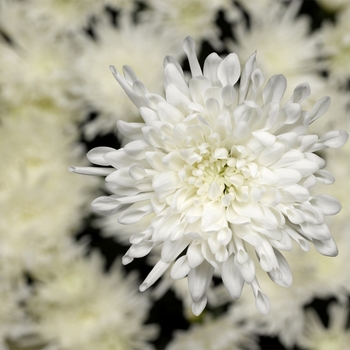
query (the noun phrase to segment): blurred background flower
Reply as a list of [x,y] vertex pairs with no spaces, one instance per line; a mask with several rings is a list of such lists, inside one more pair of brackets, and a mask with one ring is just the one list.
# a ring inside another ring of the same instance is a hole
[[0,6],[0,272],[0,350],[51,350],[198,349],[275,349],[314,350],[350,348],[348,324],[349,275],[347,271],[350,251],[349,230],[349,144],[333,153],[319,152],[336,178],[335,184],[316,189],[338,197],[344,209],[327,222],[339,248],[339,256],[335,258],[322,257],[313,250],[307,253],[295,249],[287,255],[295,279],[289,290],[278,286],[262,276],[258,276],[264,290],[271,300],[272,310],[267,316],[257,313],[249,292],[244,289],[240,301],[232,302],[216,272],[208,289],[208,306],[199,318],[191,314],[186,279],[174,282],[166,273],[150,293],[140,294],[136,288],[150,271],[158,255],[140,259],[125,267],[121,265],[121,256],[127,251],[130,237],[139,231],[138,224],[127,226],[119,225],[114,217],[100,218],[91,212],[90,202],[100,194],[108,193],[97,178],[73,175],[67,171],[69,165],[87,166],[86,151],[97,146],[118,147],[126,142],[115,128],[116,120],[138,122],[140,118],[137,109],[114,80],[107,67],[112,63],[120,70],[124,64],[131,66],[150,91],[163,95],[163,58],[169,54],[179,61],[187,78],[190,71],[180,45],[187,35],[194,37],[200,64],[213,50],[222,56],[235,51],[244,63],[252,52],[257,51],[257,60],[266,78],[278,72],[287,76],[289,95],[297,84],[307,81],[311,87],[311,98],[302,104],[307,111],[321,96],[330,96],[332,100],[328,113],[309,127],[319,136],[332,129],[349,129],[350,76],[349,35],[350,2],[346,0],[263,0],[170,1],[146,0],[2,0]]

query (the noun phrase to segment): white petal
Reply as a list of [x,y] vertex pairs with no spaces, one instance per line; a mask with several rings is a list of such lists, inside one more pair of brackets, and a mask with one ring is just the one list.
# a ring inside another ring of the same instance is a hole
[[309,176],[319,170],[319,168],[318,164],[311,160],[305,158],[303,159],[302,159],[289,166],[288,169],[292,169],[298,171],[302,177],[306,177]]
[[293,208],[286,210],[286,214],[288,218],[292,223],[296,224],[300,224],[304,222],[305,221],[305,217],[304,213],[300,210]]
[[193,301],[196,302],[200,300],[204,296],[207,289],[212,279],[213,273],[215,268],[205,260],[202,264],[195,268],[190,270],[188,277],[188,284],[190,293]]
[[178,176],[175,172],[171,171],[165,171],[160,173],[157,177],[155,177],[153,181],[153,185],[154,191],[158,198],[160,199],[164,198],[171,193],[172,193],[178,188],[179,184],[179,180]]
[[143,123],[134,123],[126,122],[118,119],[117,124],[117,128],[119,132],[123,135],[128,137],[129,139],[136,140],[142,138],[143,138],[142,129],[142,127],[146,125]]
[[262,313],[264,314],[268,314],[270,310],[270,302],[267,296],[263,293],[261,291],[260,287],[256,278],[252,281],[251,286],[255,298],[255,302],[257,310]]
[[222,99],[224,103],[226,106],[230,106],[234,101],[236,97],[236,93],[235,89],[231,86],[230,85],[226,85],[222,90]]
[[334,177],[332,174],[325,170],[320,170],[314,173],[314,174],[317,180],[322,183],[328,185],[332,184],[335,182],[335,178]]
[[190,269],[190,267],[187,260],[187,256],[185,255],[176,260],[171,270],[171,277],[176,280],[184,278],[189,273]]
[[201,244],[197,244],[193,243],[188,246],[187,253],[186,253],[188,261],[188,266],[189,264],[190,268],[194,268],[198,266],[204,261],[204,257],[202,253],[201,246]]
[[292,186],[286,187],[280,190],[282,197],[282,201],[285,202],[301,202],[309,200],[310,196],[310,194],[308,190],[302,186],[298,185],[294,185]]
[[208,196],[210,200],[215,201],[221,194],[222,193],[220,188],[218,184],[215,182],[213,182],[209,187],[208,192]]
[[326,194],[321,194],[311,199],[310,203],[321,210],[322,211],[324,215],[334,215],[338,213],[341,209],[341,205],[339,201],[334,197]]
[[102,215],[104,215],[108,216],[116,214],[130,207],[133,204],[121,204],[117,199],[112,197],[113,196],[103,196],[95,199],[92,203],[92,207],[94,211]]
[[292,242],[289,236],[286,232],[285,230],[281,230],[282,236],[283,237],[279,240],[277,240],[269,239],[269,241],[273,247],[279,250],[282,250],[291,251],[293,247]]
[[88,158],[90,162],[95,164],[105,166],[109,166],[110,164],[105,160],[104,155],[109,152],[115,151],[115,149],[108,147],[96,147],[88,152],[87,154],[87,158]]
[[68,169],[68,171],[73,172],[78,174],[87,175],[92,175],[107,176],[114,172],[115,170],[114,168],[110,168],[90,167],[80,167],[70,166]]
[[291,186],[298,183],[300,181],[301,177],[300,173],[298,171],[291,169],[280,168],[275,170],[274,171],[278,178],[278,187],[286,187]]
[[220,64],[218,68],[218,77],[223,87],[227,85],[229,85],[233,86],[238,80],[240,76],[240,62],[238,57],[235,53],[231,53],[227,56],[226,56]]
[[265,167],[260,171],[259,181],[263,186],[264,184],[271,185],[277,184],[279,181],[279,179],[277,175],[272,171]]
[[120,215],[118,219],[118,222],[123,225],[127,225],[134,224],[138,222],[145,216],[153,212],[153,208],[150,204],[136,209],[128,209],[123,211]]
[[285,167],[293,164],[302,159],[303,159],[304,156],[302,152],[293,149],[283,154],[278,161],[277,161],[270,167],[275,169]]
[[223,227],[218,233],[217,239],[220,244],[225,245],[226,245],[231,241],[232,237],[232,230],[227,227]]
[[209,79],[204,76],[197,76],[199,77],[192,78],[189,83],[190,93],[191,97],[194,102],[199,104],[203,106],[205,106],[205,98],[204,98],[206,90],[212,87],[212,85]]
[[129,170],[129,176],[135,180],[142,180],[143,178],[147,176],[147,174],[143,166],[137,163],[134,163],[130,165]]
[[275,283],[284,287],[290,287],[292,283],[292,274],[289,266],[286,260],[283,256],[278,250],[274,249],[273,248],[276,257],[278,261],[278,267],[271,270],[268,274],[272,281],[276,282]]
[[301,108],[300,104],[296,103],[292,103],[285,106],[282,110],[283,111],[286,113],[286,117],[285,122],[287,124],[293,124],[297,122],[301,115]]
[[233,299],[238,299],[241,295],[242,290],[244,285],[244,280],[241,274],[236,266],[234,262],[234,257],[232,254],[222,265],[221,273],[223,282],[230,295]]
[[332,237],[328,240],[322,241],[317,240],[313,240],[314,245],[317,251],[323,255],[328,256],[334,257],[338,255],[338,249],[336,244],[333,238]]
[[186,37],[183,43],[183,48],[188,58],[192,75],[194,77],[201,75],[202,75],[202,71],[195,52],[195,42],[190,36]]
[[181,74],[177,67],[173,64],[169,63],[164,69],[164,86],[165,90],[166,88],[169,84],[172,84],[176,86],[181,92],[187,96],[189,96],[189,92],[187,83],[185,82],[183,74]]
[[142,140],[138,140],[132,141],[125,145],[124,150],[125,154],[129,157],[136,160],[140,160],[145,158],[145,152],[149,150],[151,150],[151,146],[145,141],[141,139]]
[[222,223],[225,218],[225,210],[223,206],[222,206],[220,202],[208,202],[204,207],[203,216],[201,222],[201,228],[205,231],[215,230],[219,230],[222,226]]
[[[260,155],[258,159],[260,164],[262,164],[266,166],[270,166],[272,164],[276,162],[276,160],[280,159],[283,154],[285,154],[285,145],[280,142],[275,142],[275,143],[272,147],[268,148],[265,149]],[[275,166],[276,165],[272,166],[275,167]]]
[[139,289],[142,293],[144,291],[154,284],[164,273],[167,270],[170,265],[170,263],[166,263],[161,260],[160,259],[156,265],[155,265],[142,284],[140,285]]
[[175,260],[178,256],[189,244],[191,240],[188,237],[184,236],[184,237],[178,240],[173,241],[169,239],[165,240],[162,247],[161,255],[161,259],[165,262],[171,262]]
[[184,116],[179,110],[169,103],[165,102],[162,102],[158,104],[158,112],[159,116],[162,121],[168,122],[174,125],[183,121],[184,117]]
[[207,303],[207,297],[204,295],[202,298],[197,301],[193,301],[192,304],[192,311],[195,316],[199,316],[201,314],[205,307]]
[[188,97],[181,92],[175,85],[171,84],[167,86],[166,91],[166,99],[168,103],[172,105],[177,109],[184,115],[188,115],[191,111],[189,107],[190,102],[191,102]]
[[292,96],[288,103],[295,103],[299,104],[306,100],[310,95],[311,91],[310,86],[309,84],[305,82],[300,84],[295,88]]
[[228,259],[229,255],[227,250],[226,247],[222,246],[220,246],[220,248],[216,251],[215,256],[216,261],[220,262],[221,263],[225,262]]
[[146,105],[142,97],[137,94],[132,88],[123,76],[118,72],[114,66],[109,66],[110,70],[115,78],[126,93],[130,99],[136,106],[138,108],[139,108]]
[[276,137],[277,136],[272,135],[272,134],[265,131],[256,131],[252,132],[253,136],[262,144],[266,147],[270,147],[275,143]]
[[242,102],[246,99],[251,81],[251,75],[254,70],[255,70],[256,66],[256,52],[254,52],[248,59],[245,64],[242,71],[240,84],[239,93],[239,104],[244,103]]
[[127,255],[133,258],[138,258],[146,256],[151,250],[153,246],[153,242],[143,241],[137,244],[132,244],[126,254]]
[[204,76],[205,76],[212,82],[212,86],[219,86],[219,81],[217,73],[218,68],[222,60],[217,54],[218,53],[212,53],[205,59],[204,64]]
[[334,131],[331,131],[325,134],[319,139],[318,143],[320,143],[327,147],[334,148],[338,148],[344,145],[347,141],[349,136],[347,132],[343,130],[338,130]]
[[269,314],[271,306],[269,298],[263,293],[259,290],[257,293],[256,297],[255,302],[256,307],[259,312],[266,315]]
[[286,78],[282,75],[281,74],[279,75],[275,75],[270,78],[263,91],[263,99],[264,105],[266,105],[270,103],[280,103],[281,100],[283,96],[287,86]]
[[141,116],[147,125],[152,125],[153,122],[159,120],[159,116],[158,113],[150,108],[146,107],[142,107],[139,109]]
[[238,257],[236,254],[234,262],[236,266],[240,272],[245,282],[249,284],[250,283],[254,280],[255,276],[255,267],[254,263],[248,255],[247,261],[246,261],[243,263],[239,263],[238,261]]
[[326,113],[330,105],[331,101],[330,97],[326,96],[316,102],[312,109],[310,119],[310,124],[322,116]]
[[169,64],[173,64],[178,70],[181,74],[182,75],[184,75],[183,71],[180,65],[176,60],[175,58],[169,55],[166,55],[163,62],[163,67],[165,67]]

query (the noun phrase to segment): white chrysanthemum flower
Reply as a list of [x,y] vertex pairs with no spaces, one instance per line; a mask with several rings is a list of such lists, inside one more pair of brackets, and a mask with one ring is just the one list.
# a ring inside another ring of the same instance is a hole
[[350,69],[349,65],[350,55],[350,8],[345,11],[340,12],[337,17],[335,23],[326,22],[318,32],[318,37],[320,41],[320,54],[323,58],[324,67],[329,70],[330,78],[339,83],[345,85],[350,78]]
[[342,350],[349,349],[350,339],[350,332],[347,328],[347,323],[349,312],[348,305],[342,305],[333,303],[329,306],[328,311],[330,318],[327,329],[323,324],[316,312],[312,310],[307,310],[306,320],[302,335],[299,341],[299,345],[308,350]]
[[0,133],[0,154],[2,159],[0,185],[0,206],[2,210],[0,221],[0,256],[7,258],[10,264],[22,266],[26,268],[37,268],[43,256],[37,253],[55,248],[59,237],[70,237],[80,227],[82,217],[89,212],[85,202],[96,195],[99,181],[71,179],[65,170],[73,160],[82,163],[83,148],[75,144],[76,132],[69,133],[60,129],[59,116],[41,115],[38,110],[34,115],[28,111],[28,115],[17,116],[13,115],[1,118]]
[[220,48],[220,43],[218,40],[220,33],[215,24],[219,11],[223,10],[227,19],[231,21],[240,18],[240,12],[231,1],[227,0],[171,0],[167,1],[157,0],[147,0],[146,2],[151,9],[143,14],[147,21],[154,21],[163,27],[173,30],[180,39],[190,34],[196,41],[207,40],[215,47]]
[[152,24],[140,24],[136,26],[129,16],[123,16],[117,29],[106,21],[100,22],[96,27],[96,33],[97,39],[94,41],[86,37],[82,39],[82,51],[76,62],[75,68],[80,75],[83,83],[76,87],[78,92],[91,108],[98,111],[100,115],[86,126],[85,133],[90,139],[99,133],[107,133],[113,131],[117,120],[140,121],[138,110],[130,104],[129,100],[122,89],[113,85],[113,79],[108,68],[112,62],[119,70],[125,62],[132,62],[133,66],[142,79],[156,94],[163,94],[162,73],[162,62],[165,55],[170,52],[176,55],[176,41],[171,33]]
[[[180,279],[188,275],[189,290],[193,300],[192,310],[196,314],[201,313],[207,303],[206,291],[216,268],[232,298],[239,298],[245,282],[252,287],[258,310],[266,314],[269,310],[269,300],[262,292],[256,278],[255,267],[246,247],[252,246],[259,258],[262,269],[267,272],[273,281],[283,286],[291,286],[292,278],[288,264],[279,250],[290,250],[294,239],[304,250],[308,250],[311,242],[321,254],[333,256],[337,254],[337,247],[324,220],[324,215],[335,215],[341,208],[336,198],[326,195],[311,196],[309,189],[318,181],[333,183],[333,176],[324,169],[325,162],[313,152],[344,145],[349,135],[344,131],[331,131],[320,137],[308,133],[308,126],[326,112],[330,100],[326,97],[317,102],[310,113],[302,110],[299,104],[311,94],[308,83],[298,85],[288,102],[282,106],[280,102],[286,89],[286,78],[282,75],[275,75],[269,80],[264,89],[259,91],[264,79],[261,70],[256,67],[255,53],[250,57],[241,71],[238,56],[233,53],[222,59],[214,52],[205,59],[203,74],[195,53],[194,41],[188,37],[183,44],[190,63],[192,77],[187,84],[180,66],[172,57],[165,57],[164,77],[166,98],[150,93],[129,67],[124,67],[125,78],[112,67],[112,73],[140,111],[145,123],[118,122],[119,132],[134,140],[118,151],[107,147],[95,148],[87,154],[90,161],[108,168],[74,168],[70,170],[84,174],[107,175],[106,184],[112,195],[98,198],[93,202],[94,210],[105,215],[117,214],[119,223],[127,225],[136,223],[145,215],[155,215],[150,225],[130,238],[132,245],[122,260],[129,264],[134,258],[147,255],[155,246],[162,244],[161,258],[140,287],[141,291],[147,290],[170,266],[173,279]],[[261,94],[262,102],[258,104],[256,100]]]
[[120,349],[152,349],[147,341],[155,337],[156,330],[153,325],[143,326],[150,304],[146,295],[141,295],[136,292],[135,287],[137,280],[135,273],[125,277],[120,264],[115,265],[108,274],[104,274],[102,259],[96,254],[89,258],[77,255],[74,259],[68,259],[64,262],[60,261],[51,265],[52,276],[36,285],[35,294],[28,304],[30,314],[36,322],[34,330],[41,339],[55,345],[60,349],[74,350],[79,349],[97,349],[101,350]]
[[254,336],[244,325],[232,322],[228,317],[224,315],[216,319],[206,319],[203,324],[195,324],[187,331],[176,331],[174,339],[166,346],[166,350],[188,350],[192,349],[213,350],[253,350],[258,349]]
[[[72,119],[78,119],[81,113],[77,112],[78,104],[71,87],[77,83],[77,77],[71,69],[72,53],[72,43],[67,36],[56,37],[26,18],[21,13],[21,4],[12,3],[0,10],[0,28],[10,38],[11,43],[0,39],[0,86],[2,103],[14,108],[23,108],[30,103],[35,104],[42,110],[56,110],[63,107],[66,109],[66,115]],[[69,111],[74,111],[75,117]],[[67,116],[62,119],[67,120]]]

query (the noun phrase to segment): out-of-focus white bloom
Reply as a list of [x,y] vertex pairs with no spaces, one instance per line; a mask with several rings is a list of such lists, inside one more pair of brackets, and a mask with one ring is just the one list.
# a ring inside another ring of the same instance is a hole
[[110,64],[115,64],[119,70],[127,62],[131,62],[136,72],[152,91],[158,94],[163,94],[162,65],[164,56],[169,53],[179,57],[176,53],[176,39],[174,42],[174,36],[167,31],[151,24],[143,24],[135,25],[129,16],[123,16],[119,23],[118,28],[114,27],[106,21],[100,22],[96,27],[96,41],[92,41],[90,37],[83,38],[81,43],[82,51],[76,62],[75,70],[81,75],[83,83],[77,86],[77,91],[89,105],[91,109],[97,110],[100,114],[96,119],[87,125],[85,131],[87,137],[92,138],[98,133],[106,133],[114,130],[117,120],[121,119],[127,121],[140,121],[138,110],[129,101],[121,87],[113,85],[113,78],[108,68]]
[[83,148],[75,144],[76,131],[69,133],[60,129],[60,116],[42,115],[37,109],[36,114],[31,114],[32,110],[28,110],[28,115],[12,115],[1,118],[0,133],[0,153],[2,161],[0,168],[1,173],[0,184],[0,206],[2,210],[0,221],[0,255],[8,260],[9,264],[26,266],[26,268],[34,268],[42,257],[39,252],[49,250],[56,246],[60,237],[68,237],[76,232],[80,225],[81,218],[88,212],[86,202],[96,194],[96,189],[99,183],[90,179],[72,179],[66,168],[74,161],[82,163]]
[[326,10],[332,12],[337,12],[343,10],[350,5],[348,0],[316,0],[319,4],[322,7]]
[[106,276],[103,271],[103,264],[101,258],[96,254],[87,259],[78,255],[64,262],[53,263],[51,267],[52,275],[50,279],[46,279],[36,285],[35,295],[29,302],[28,308],[32,317],[36,322],[35,331],[41,339],[53,344],[60,349],[97,349],[101,350],[120,349],[148,349],[152,347],[146,342],[154,337],[156,329],[152,326],[143,325],[150,305],[146,295],[141,295],[136,292],[135,287],[137,280],[135,273],[125,277],[120,264],[115,265]]
[[166,350],[188,350],[192,349],[213,350],[253,350],[258,349],[254,336],[244,325],[232,322],[229,318],[224,315],[216,319],[206,319],[203,324],[195,324],[187,331],[177,331],[173,340],[166,346]]
[[[290,5],[286,6],[283,1],[273,1],[270,7],[265,12],[259,12],[259,16],[252,16],[249,28],[244,20],[232,28],[237,42],[227,42],[229,50],[237,53],[243,63],[256,49],[261,69],[267,76],[283,73],[289,82],[289,79],[296,76],[301,77],[306,74],[315,73],[317,68],[316,61],[318,52],[316,45],[317,43],[314,37],[310,36],[310,18],[304,16],[296,17],[298,11],[300,6],[301,1],[292,1]],[[248,2],[255,6],[257,2]],[[305,79],[297,83],[299,84],[305,82]]]
[[324,24],[318,33],[318,38],[320,41],[320,54],[323,58],[324,68],[328,70],[330,74],[330,78],[341,84],[345,85],[348,79],[350,79],[350,69],[349,65],[350,55],[350,8],[345,11],[341,11],[338,15],[335,23],[325,22]]
[[[256,299],[256,308],[263,313],[269,313],[269,300],[262,292],[256,279],[255,266],[246,247],[251,246],[259,258],[260,265],[273,281],[285,287],[291,285],[292,277],[289,267],[280,250],[292,250],[292,239],[304,250],[310,250],[310,241],[321,254],[333,256],[337,254],[337,247],[324,220],[324,215],[335,215],[340,209],[339,201],[328,195],[311,196],[309,190],[318,181],[329,184],[334,181],[333,176],[324,169],[325,161],[314,153],[327,148],[341,147],[346,141],[349,135],[343,130],[329,132],[322,136],[308,134],[308,125],[326,113],[330,100],[326,97],[318,101],[309,113],[301,109],[300,103],[310,95],[310,87],[306,83],[298,85],[288,102],[282,106],[281,101],[287,85],[284,75],[276,75],[270,78],[264,89],[260,91],[264,78],[260,69],[256,68],[255,54],[249,57],[242,71],[236,54],[232,53],[222,60],[215,52],[207,57],[204,64],[204,75],[196,57],[194,40],[185,38],[184,48],[189,60],[192,77],[187,84],[180,66],[171,56],[165,59],[164,76],[166,99],[148,92],[129,66],[124,68],[124,77],[112,66],[114,76],[140,111],[144,123],[118,122],[119,132],[133,140],[120,150],[99,146],[88,153],[89,161],[107,168],[71,168],[78,173],[96,175],[107,175],[106,184],[112,195],[98,198],[93,202],[94,209],[104,215],[117,214],[119,223],[127,225],[136,223],[146,215],[156,214],[150,225],[130,238],[132,245],[123,258],[125,265],[137,257],[145,256],[156,246],[162,244],[161,258],[140,287],[141,291],[147,290],[170,266],[173,279],[180,279],[188,275],[188,283],[193,302],[192,307],[194,314],[199,315],[207,303],[206,292],[215,269],[219,271],[226,287],[233,298],[239,298],[245,282],[250,285]],[[262,94],[262,103],[255,102]],[[240,77],[240,88],[235,86]],[[185,250],[185,255],[178,257]]]
[[[11,43],[0,39],[0,86],[2,103],[14,108],[23,108],[29,104],[36,104],[41,110],[52,110],[64,107],[67,115],[60,117],[64,120],[71,118],[76,120],[81,115],[77,111],[77,101],[73,95],[72,86],[77,83],[77,78],[71,69],[72,53],[72,42],[65,36],[58,38],[26,18],[21,13],[22,9],[18,3],[10,3],[0,10],[0,27],[10,39]],[[75,116],[71,115],[73,109]]]
[[145,19],[148,21],[154,21],[162,26],[175,32],[179,39],[189,35],[197,41],[205,40],[209,41],[214,47],[219,48],[221,43],[218,40],[220,33],[215,24],[219,10],[223,10],[227,18],[231,21],[240,17],[240,13],[231,1],[227,0],[171,0],[167,1],[157,0],[146,0],[150,10],[145,13]]
[[347,328],[346,330],[349,311],[348,305],[344,305],[332,303],[328,309],[330,319],[327,329],[323,324],[316,312],[312,310],[307,310],[305,324],[303,329],[303,333],[299,340],[299,346],[308,350],[342,350],[349,349],[350,339],[350,332]]
[[47,30],[57,33],[65,33],[68,31],[78,31],[83,30],[83,27],[87,25],[92,16],[99,14],[104,10],[105,0],[98,1],[94,0],[25,0],[19,2],[24,9],[28,18],[33,21],[37,22],[46,27]]

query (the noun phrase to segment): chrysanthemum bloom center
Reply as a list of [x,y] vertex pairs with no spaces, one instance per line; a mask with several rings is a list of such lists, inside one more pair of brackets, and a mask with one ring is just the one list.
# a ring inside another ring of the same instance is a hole
[[[217,149],[218,158],[211,155],[206,154],[200,162],[196,163],[188,169],[189,176],[183,181],[197,188],[196,193],[203,201],[210,200],[214,201],[219,200],[225,208],[235,199],[244,202],[248,200],[249,196],[249,181],[258,176],[258,168],[256,163],[247,161],[237,149],[235,151],[240,154],[236,158],[224,148]],[[246,150],[242,146],[241,151]],[[182,172],[186,172],[185,167]]]
[[309,250],[311,241],[320,253],[333,256],[337,254],[337,247],[324,220],[324,215],[335,215],[340,209],[340,203],[335,198],[326,195],[312,196],[309,190],[317,181],[328,184],[334,181],[333,176],[324,169],[325,161],[314,153],[330,147],[341,147],[349,137],[345,131],[332,131],[320,137],[308,134],[308,125],[323,115],[329,106],[329,98],[320,99],[309,113],[301,109],[301,104],[310,94],[309,84],[301,84],[295,88],[291,97],[283,107],[280,102],[287,87],[286,79],[281,75],[273,76],[262,90],[262,100],[258,98],[264,79],[262,72],[256,67],[255,54],[250,57],[241,71],[238,56],[232,53],[223,60],[216,54],[208,55],[202,70],[195,54],[194,42],[188,37],[183,44],[189,60],[192,77],[188,84],[180,66],[173,58],[167,57],[164,62],[165,99],[149,92],[129,67],[124,68],[125,79],[113,68],[113,74],[139,109],[145,123],[132,123],[118,122],[119,132],[133,140],[120,150],[103,147],[92,150],[88,155],[92,162],[105,166],[112,166],[116,169],[72,169],[76,172],[107,175],[106,182],[113,195],[96,199],[93,204],[95,210],[105,215],[117,214],[119,223],[123,225],[137,224],[145,218],[142,233],[139,228],[130,239],[132,245],[123,258],[123,263],[130,263],[134,258],[145,256],[155,247],[161,245],[160,259],[140,287],[141,291],[147,290],[171,265],[171,277],[175,279],[188,278],[189,290],[193,301],[192,310],[197,315],[203,310],[207,302],[206,292],[215,270],[221,274],[223,281],[232,299],[240,297],[244,283],[250,284],[255,297],[258,310],[267,314],[270,305],[267,297],[262,293],[255,275],[255,266],[246,246],[251,246],[256,252],[261,267],[275,283],[286,287],[292,284],[292,276],[288,264],[279,250],[291,250],[293,239],[305,250]]

